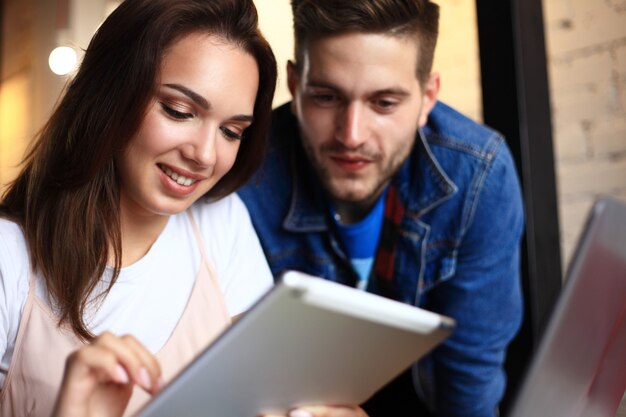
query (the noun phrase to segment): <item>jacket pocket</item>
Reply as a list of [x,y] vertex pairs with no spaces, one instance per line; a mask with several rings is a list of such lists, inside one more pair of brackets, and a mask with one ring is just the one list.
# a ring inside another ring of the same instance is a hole
[[428,244],[426,250],[423,277],[422,291],[427,291],[440,283],[448,280],[455,274],[457,262],[457,253],[453,243],[444,241],[438,241]]

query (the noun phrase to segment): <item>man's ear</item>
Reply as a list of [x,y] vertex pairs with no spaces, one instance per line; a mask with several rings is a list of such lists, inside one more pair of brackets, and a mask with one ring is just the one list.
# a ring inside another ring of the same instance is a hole
[[299,81],[299,78],[295,63],[293,61],[289,60],[286,67],[287,73],[287,80],[288,88],[290,92],[292,97],[291,104],[291,110],[294,115],[296,114],[296,92]]
[[419,126],[422,127],[427,123],[428,116],[434,107],[437,101],[439,90],[440,92],[440,77],[439,73],[434,72],[429,75],[429,77],[424,86],[422,108],[419,120]]
[[299,82],[299,78],[295,63],[290,60],[287,63],[287,79],[288,87],[293,99],[295,98],[295,94],[297,86]]

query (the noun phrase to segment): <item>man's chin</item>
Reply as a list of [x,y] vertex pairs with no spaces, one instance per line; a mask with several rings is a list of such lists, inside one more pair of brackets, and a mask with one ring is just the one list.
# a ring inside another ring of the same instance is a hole
[[359,204],[372,199],[374,192],[371,190],[355,189],[345,186],[343,187],[339,184],[327,189],[327,190],[333,200],[351,204]]

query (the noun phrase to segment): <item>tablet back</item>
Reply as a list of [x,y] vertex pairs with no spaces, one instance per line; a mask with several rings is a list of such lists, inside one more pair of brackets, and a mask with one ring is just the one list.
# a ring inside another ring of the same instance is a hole
[[541,343],[512,410],[511,417],[614,417],[626,387],[626,205],[611,198],[603,198],[594,205],[570,266],[564,286]]
[[169,417],[179,415],[190,417],[210,416],[215,417],[254,416],[263,412],[284,412],[293,406],[311,404],[358,405],[435,346],[451,333],[454,323],[451,319],[414,307],[296,272],[287,272],[281,281],[242,318],[227,330],[142,409],[138,415],[142,417]]

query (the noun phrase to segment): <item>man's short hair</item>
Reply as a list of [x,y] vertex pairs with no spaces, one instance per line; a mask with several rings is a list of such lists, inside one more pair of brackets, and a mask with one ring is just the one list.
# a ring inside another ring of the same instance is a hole
[[418,46],[418,61],[416,65],[416,76],[422,87],[427,80],[431,71],[438,32],[439,6],[429,0],[291,0],[294,23],[295,49],[296,66],[299,71],[307,45],[310,41],[324,37],[351,32],[387,34],[393,36],[414,38]]

